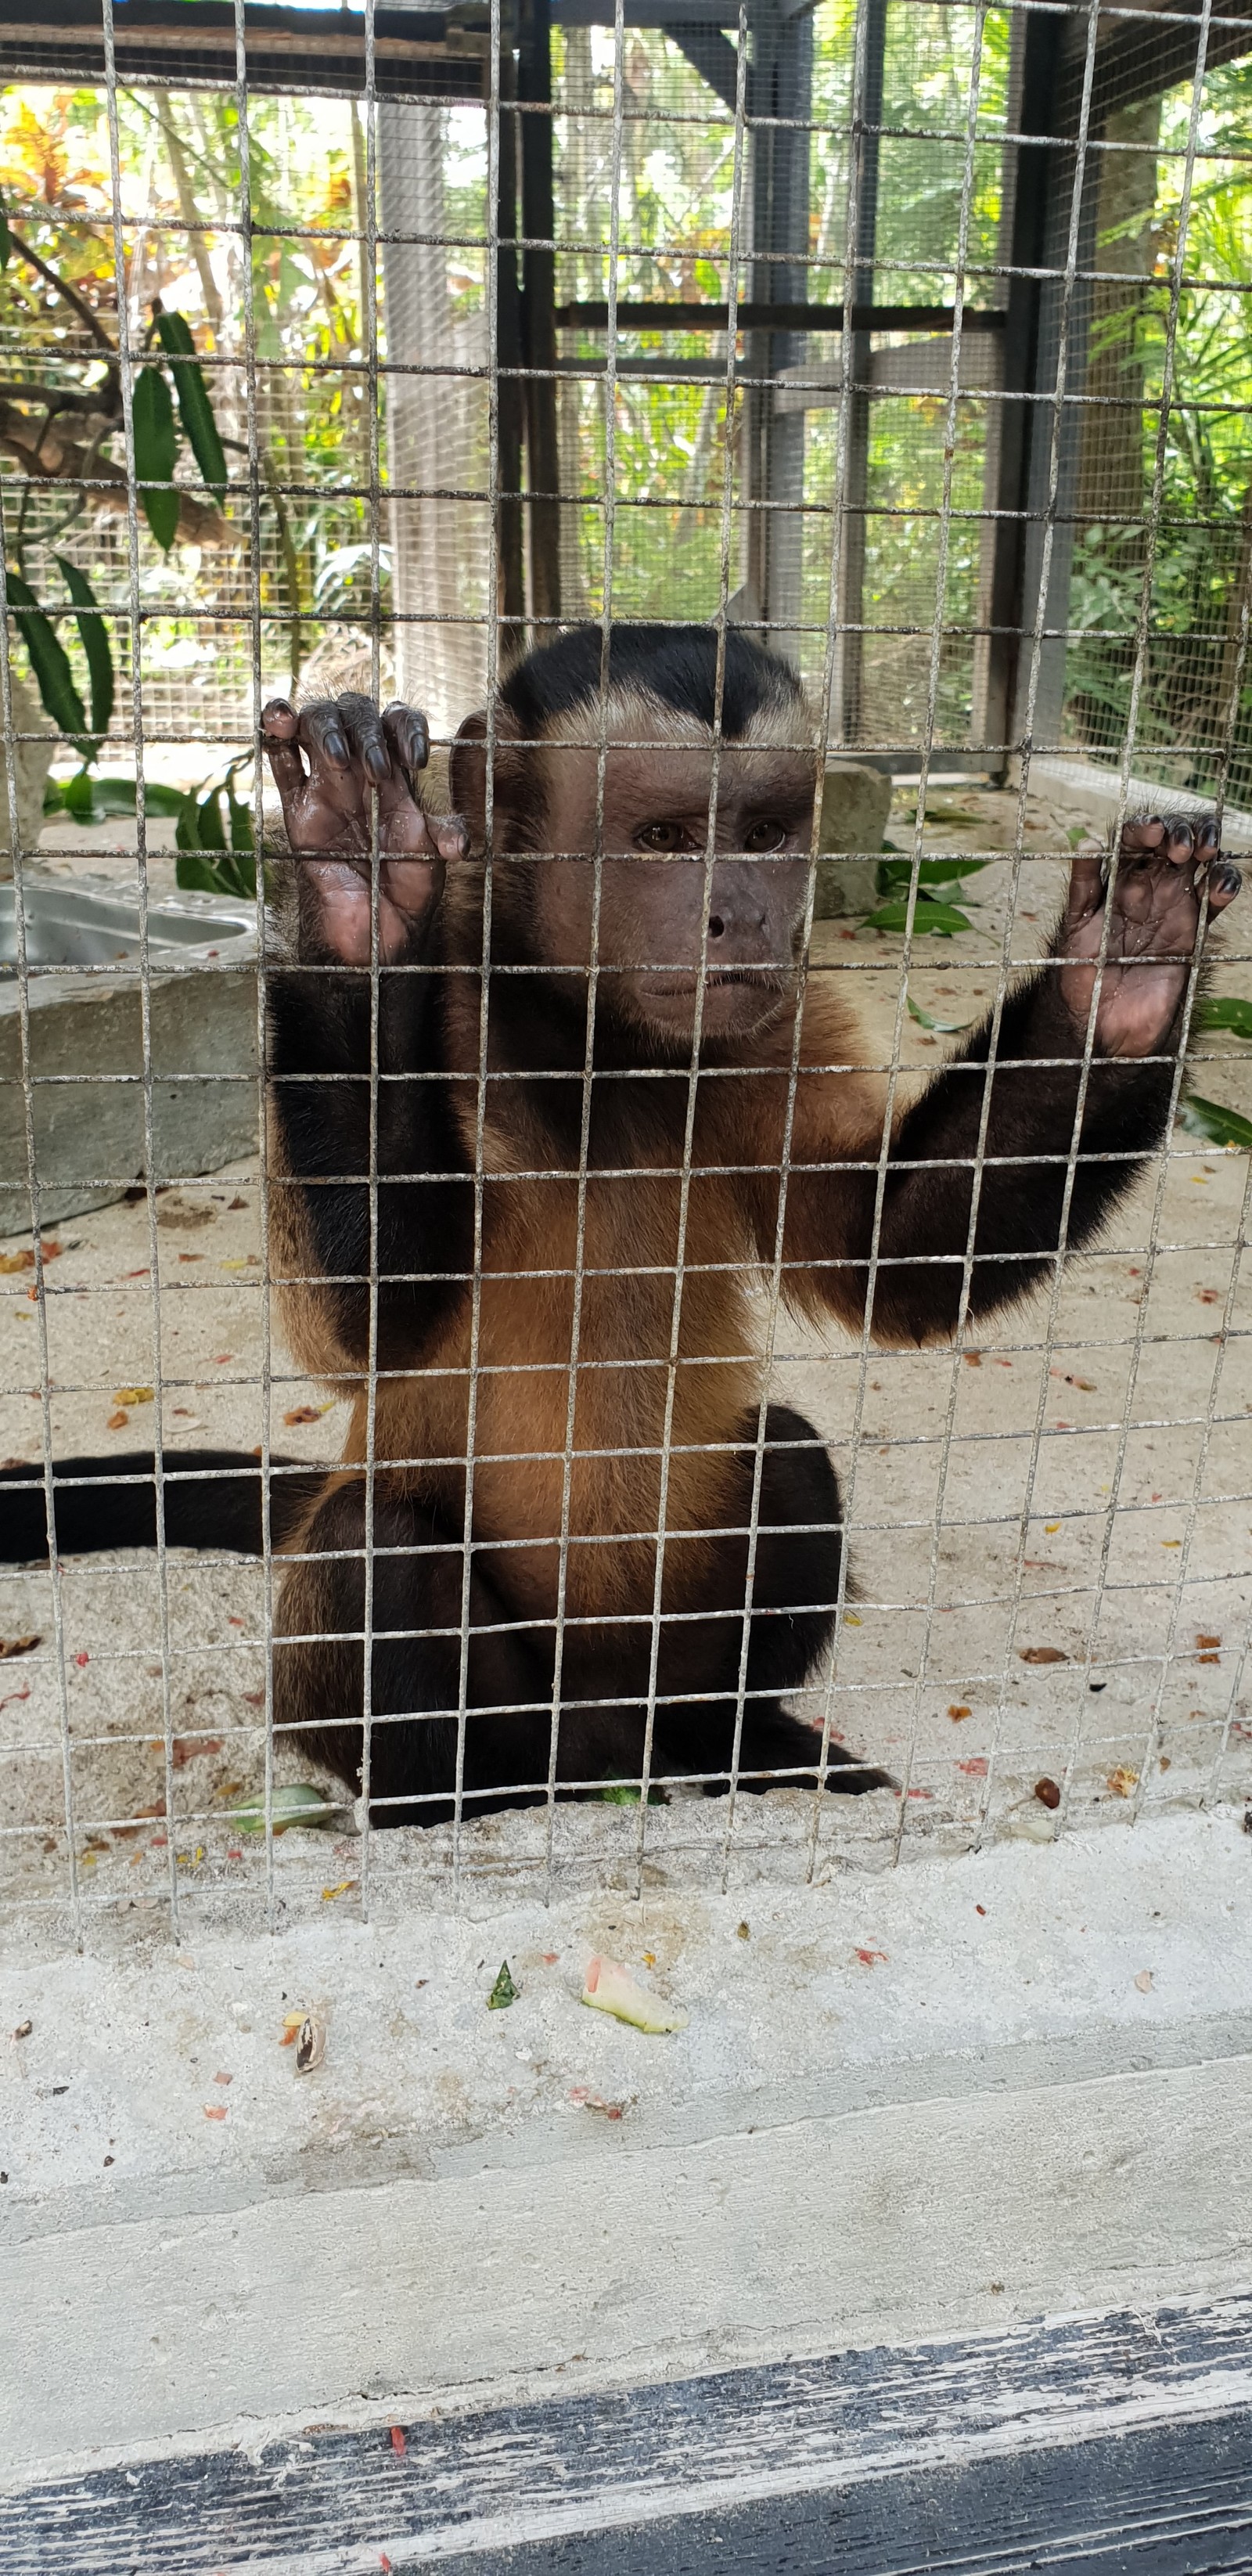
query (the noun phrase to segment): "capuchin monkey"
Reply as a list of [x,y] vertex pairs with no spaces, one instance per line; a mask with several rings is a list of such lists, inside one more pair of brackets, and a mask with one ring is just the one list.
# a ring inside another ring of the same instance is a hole
[[[609,636],[585,626],[531,653],[454,740],[450,816],[425,811],[417,790],[429,743],[421,715],[354,695],[303,708],[271,701],[262,728],[290,846],[277,864],[286,958],[268,986],[271,1242],[284,1329],[299,1365],[354,1405],[341,1466],[276,1470],[268,1497],[272,1541],[285,1553],[274,1655],[274,1719],[357,1791],[365,1742],[367,1570],[371,1582],[368,1795],[378,1823],[423,1823],[480,1810],[641,1776],[648,1728],[651,1771],[724,1789],[736,1747],[741,1787],[801,1781],[861,1791],[885,1776],[798,1720],[783,1705],[820,1663],[834,1629],[843,1522],[838,1483],[818,1431],[795,1409],[770,1403],[757,1449],[764,1374],[749,1292],[776,1265],[793,1310],[893,1346],[944,1341],[956,1329],[973,1218],[967,1317],[975,1326],[1046,1278],[1057,1248],[1089,1245],[1166,1129],[1188,977],[1200,926],[1240,889],[1211,825],[1141,818],[1125,828],[1115,867],[1079,854],[1048,956],[1006,999],[991,1072],[989,1019],[894,1121],[881,1175],[884,1103],[837,975],[802,979],[800,958],[819,763],[798,678],[739,633],[619,624]],[[165,1469],[165,1533],[172,1544],[259,1549],[263,1499],[252,1459],[179,1451]],[[59,1552],[153,1541],[156,1497],[147,1457],[66,1462],[55,1511]],[[43,1489],[28,1469],[2,1499],[0,1552],[11,1561],[46,1549]]]

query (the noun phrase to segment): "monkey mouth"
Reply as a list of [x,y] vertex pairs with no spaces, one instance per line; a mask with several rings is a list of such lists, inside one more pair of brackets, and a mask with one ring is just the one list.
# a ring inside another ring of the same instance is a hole
[[692,999],[701,983],[705,991],[744,989],[755,992],[776,994],[786,990],[787,980],[784,970],[772,965],[745,965],[737,967],[707,969],[702,979],[694,973],[655,984],[653,990],[660,998]]

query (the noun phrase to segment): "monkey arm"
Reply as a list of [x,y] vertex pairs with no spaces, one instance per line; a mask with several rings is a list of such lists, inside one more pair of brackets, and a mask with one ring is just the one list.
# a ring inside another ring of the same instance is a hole
[[[401,1365],[419,1355],[469,1264],[473,1196],[455,1134],[443,1074],[441,1015],[443,954],[437,903],[410,921],[402,953],[378,971],[376,1022],[368,967],[349,965],[327,948],[318,904],[300,892],[290,961],[273,976],[268,989],[268,1093],[278,1233],[284,1268],[296,1279],[316,1279],[322,1286],[290,1293],[316,1298],[322,1329],[342,1356],[362,1366],[369,1347],[369,1281],[372,1266],[379,1280],[377,1349],[380,1365]],[[371,1140],[371,1070],[376,1051],[379,1080]],[[371,1243],[371,1161],[376,1178],[377,1233]]]
[[[893,1134],[883,1197],[871,1330],[883,1341],[921,1340],[956,1329],[969,1232],[984,1095],[989,1092],[974,1231],[968,1312],[975,1320],[1018,1298],[1043,1275],[1059,1246],[1079,1250],[1092,1240],[1133,1178],[1142,1158],[1156,1150],[1165,1135],[1180,1012],[1148,1060],[1093,1056],[1074,1154],[1084,1042],[1051,974],[1038,975],[1009,999],[1003,1012],[995,1068],[988,1074],[989,1020],[903,1116]],[[863,1168],[845,1175],[845,1230],[852,1264],[835,1303],[859,1325],[863,1320],[877,1173]],[[1071,1157],[1074,1177],[1065,1212]]]

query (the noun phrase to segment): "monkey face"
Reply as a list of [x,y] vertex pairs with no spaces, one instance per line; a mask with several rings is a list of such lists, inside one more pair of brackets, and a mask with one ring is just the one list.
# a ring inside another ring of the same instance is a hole
[[699,997],[702,1034],[739,1039],[779,1011],[794,992],[797,953],[806,897],[815,785],[815,762],[802,751],[724,743],[715,767],[712,742],[692,729],[693,738],[649,746],[613,744],[604,755],[602,798],[597,752],[586,744],[545,744],[547,850],[533,861],[529,905],[541,951],[555,962],[600,966],[600,1005],[680,1047],[690,1045]]

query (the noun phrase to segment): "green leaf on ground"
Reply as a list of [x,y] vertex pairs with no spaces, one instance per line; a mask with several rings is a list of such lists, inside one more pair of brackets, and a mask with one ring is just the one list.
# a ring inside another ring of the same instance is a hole
[[[273,1829],[275,1835],[296,1826],[338,1830],[342,1827],[344,1808],[311,1783],[299,1782],[274,1787],[270,1801]],[[228,1810],[229,1821],[245,1834],[262,1834],[265,1830],[266,1812],[264,1796],[260,1796]]]
[[[914,929],[919,934],[928,933],[947,937],[974,928],[966,914],[955,907],[919,895],[914,911]],[[864,927],[886,931],[903,932],[907,926],[908,908],[905,899],[887,902],[865,918]]]
[[[918,883],[921,888],[955,884],[965,876],[981,872],[990,862],[979,859],[963,859],[957,853],[949,857],[921,861],[918,871]],[[907,889],[912,873],[912,861],[906,858],[891,858],[880,861],[877,872],[878,890],[886,895],[901,886]]]
[[487,2009],[492,2010],[505,2009],[517,2000],[519,1991],[513,1982],[507,1961],[503,1961],[487,2001]]
[[1192,1093],[1186,1093],[1179,1102],[1177,1125],[1187,1134],[1201,1138],[1215,1147],[1238,1151],[1252,1151],[1252,1121],[1222,1104],[1212,1102]]
[[942,1034],[956,1034],[964,1032],[974,1025],[973,1020],[962,1023],[951,1023],[936,1019],[915,1002],[911,995],[906,995],[907,1005],[910,1016],[927,1031]]
[[1252,1041],[1252,1001],[1233,997],[1202,996],[1196,1003],[1193,1019],[1193,1026],[1207,1029],[1226,1030],[1245,1040]]

